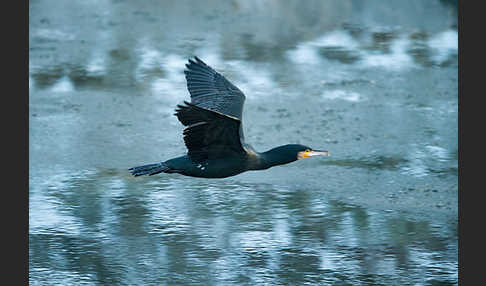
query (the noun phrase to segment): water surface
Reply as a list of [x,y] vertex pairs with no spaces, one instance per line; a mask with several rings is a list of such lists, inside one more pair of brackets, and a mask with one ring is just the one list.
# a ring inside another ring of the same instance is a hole
[[[122,1],[29,1],[29,282],[33,285],[458,285],[457,238],[458,147],[457,126],[458,91],[457,86],[457,4],[453,1],[325,1],[215,1],[140,2]],[[309,159],[259,172],[250,172],[226,179],[199,179],[170,174],[134,178],[127,172],[128,167],[165,160],[185,153],[181,125],[173,114],[176,105],[189,98],[183,71],[186,60],[195,54],[228,78],[244,92],[247,98],[243,115],[246,140],[260,152],[287,143],[299,143],[331,151],[331,157]]]

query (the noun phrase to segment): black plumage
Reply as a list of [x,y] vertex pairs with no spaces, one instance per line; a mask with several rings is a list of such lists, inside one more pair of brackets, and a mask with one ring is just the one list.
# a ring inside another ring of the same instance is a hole
[[179,104],[175,114],[183,125],[187,126],[183,132],[185,144],[188,150],[188,155],[194,162],[201,162],[208,159],[213,159],[227,156],[233,153],[236,155],[243,155],[245,154],[239,133],[241,126],[241,121],[216,112],[205,109],[186,101],[184,106]]
[[224,77],[207,65],[197,57],[195,57],[196,61],[189,59],[189,63],[186,66],[185,74],[187,83],[187,87],[191,96],[191,103],[200,107],[237,119],[242,120],[242,115],[245,96],[241,91]]
[[134,176],[145,175],[154,175],[162,172],[169,173],[177,173],[189,176],[211,178],[221,178],[235,175],[245,171],[266,169],[276,165],[286,164],[299,159],[317,155],[328,155],[328,151],[318,151],[302,145],[290,144],[278,147],[262,153],[257,152],[249,145],[245,143],[242,126],[242,117],[245,95],[223,76],[207,65],[196,56],[195,61],[190,59],[184,72],[187,80],[187,87],[191,96],[191,102],[184,101],[184,104],[178,105],[175,114],[181,123],[186,127],[183,132],[184,141],[188,151],[186,155],[159,163],[135,167],[129,169]]

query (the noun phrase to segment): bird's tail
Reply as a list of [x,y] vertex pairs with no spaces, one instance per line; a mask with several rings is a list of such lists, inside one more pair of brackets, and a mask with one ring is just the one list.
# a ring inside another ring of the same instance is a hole
[[170,168],[167,166],[162,162],[162,163],[151,164],[135,167],[130,168],[129,170],[133,176],[147,175],[151,176],[152,175],[158,174],[162,172],[169,172]]

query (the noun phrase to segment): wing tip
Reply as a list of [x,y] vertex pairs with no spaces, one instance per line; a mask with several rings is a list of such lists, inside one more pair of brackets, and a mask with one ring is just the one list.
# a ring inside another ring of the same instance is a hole
[[198,63],[205,65],[206,65],[206,63],[202,61],[199,57],[195,56],[194,57]]
[[193,66],[208,67],[210,67],[207,64],[198,57],[197,56],[193,56],[193,57],[188,59],[188,63],[185,64],[186,68],[191,69],[192,69]]

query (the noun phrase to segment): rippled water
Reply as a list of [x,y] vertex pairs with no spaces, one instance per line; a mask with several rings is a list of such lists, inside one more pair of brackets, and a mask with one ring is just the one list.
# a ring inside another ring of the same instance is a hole
[[[453,1],[286,1],[137,2],[133,1],[29,1],[29,282],[33,285],[394,285],[458,285],[457,240],[457,98],[457,4]],[[247,96],[243,117],[246,140],[260,152],[285,143],[299,143],[331,151],[331,157],[309,159],[259,172],[249,172],[227,179],[201,179],[165,174],[149,177],[131,177],[126,168],[156,162],[183,154],[182,126],[173,115],[175,105],[189,98],[183,72],[185,61],[195,54],[235,83]]]
[[189,180],[170,175],[159,178],[145,178],[135,181],[121,171],[111,170],[99,170],[57,175],[44,182],[32,182],[30,202],[30,282],[47,283],[52,282],[70,284],[84,281],[114,284],[150,284],[163,285],[198,284],[211,285],[246,284],[331,283],[342,281],[379,285],[435,284],[430,281],[439,281],[445,285],[457,282],[457,227],[451,220],[445,225],[427,221],[406,218],[391,211],[372,211],[360,206],[326,198],[326,189],[310,190],[304,186],[293,188],[262,183],[255,184],[236,179],[218,180]]

